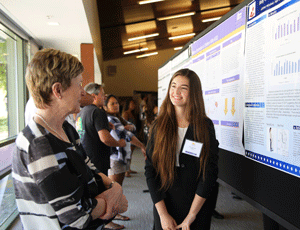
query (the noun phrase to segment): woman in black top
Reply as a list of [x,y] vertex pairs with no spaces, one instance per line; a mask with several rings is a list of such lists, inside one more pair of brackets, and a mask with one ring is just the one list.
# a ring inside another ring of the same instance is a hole
[[170,230],[181,229],[209,229],[213,208],[213,199],[210,195],[217,178],[218,170],[217,162],[218,160],[218,142],[215,136],[214,126],[211,120],[206,116],[205,111],[200,80],[196,73],[188,69],[183,69],[176,72],[173,76],[170,82],[167,96],[163,102],[158,116],[154,124],[150,133],[150,138],[147,148],[147,157],[145,171],[147,182],[154,205],[154,209],[155,229],[166,229]]

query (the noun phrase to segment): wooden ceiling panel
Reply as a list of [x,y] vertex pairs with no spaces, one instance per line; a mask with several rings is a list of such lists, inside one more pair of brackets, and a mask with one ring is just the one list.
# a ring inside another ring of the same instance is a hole
[[146,4],[148,5],[141,5],[143,6],[138,5],[123,7],[124,15],[124,20],[125,24],[128,24],[142,21],[151,20],[155,19],[154,13],[151,4]]
[[194,32],[194,28],[192,18],[190,17],[183,17],[185,18],[180,18],[169,20],[166,21],[167,27],[167,31],[170,37],[171,36],[176,36],[180,35]]
[[[243,0],[167,0],[166,1],[143,5],[139,5],[137,0],[97,0],[98,11],[102,46],[103,59],[107,60],[124,57],[123,52],[146,47],[150,48],[143,53],[145,53],[163,49],[167,49],[185,45],[192,37],[178,40],[169,40],[169,36],[175,36],[193,32],[198,34],[214,22],[202,23],[201,19],[205,19],[224,15],[237,5]],[[160,21],[156,18],[167,16],[176,15],[189,12],[196,11],[196,15],[164,21]],[[128,41],[129,38],[150,34],[159,32],[159,36],[135,41]]]

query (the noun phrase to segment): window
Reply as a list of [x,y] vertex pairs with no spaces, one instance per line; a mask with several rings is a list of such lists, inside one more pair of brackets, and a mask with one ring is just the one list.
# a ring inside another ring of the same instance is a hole
[[5,229],[15,218],[18,214],[15,198],[13,186],[12,176],[10,172],[12,154],[14,150],[14,140],[16,136],[24,127],[24,112],[26,97],[26,90],[24,76],[24,69],[27,64],[28,60],[29,47],[28,42],[22,39],[3,25],[0,23],[0,229]]
[[25,92],[23,56],[25,49],[23,49],[23,43],[22,39],[17,36],[7,29],[4,26],[0,25],[0,142],[13,137],[17,135],[20,130],[24,127],[24,117],[25,97],[24,99]]

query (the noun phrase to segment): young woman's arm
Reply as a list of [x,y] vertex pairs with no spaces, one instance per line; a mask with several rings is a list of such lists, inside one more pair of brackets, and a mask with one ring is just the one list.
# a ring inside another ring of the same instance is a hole
[[162,228],[162,229],[166,229],[175,230],[177,226],[177,224],[173,217],[169,214],[167,210],[163,199],[155,204],[155,206],[159,215]]
[[185,229],[189,229],[190,226],[194,221],[195,220],[198,213],[202,207],[206,199],[196,194],[193,201],[190,209],[188,214],[184,220],[180,225],[178,225],[176,229],[180,229],[181,228]]

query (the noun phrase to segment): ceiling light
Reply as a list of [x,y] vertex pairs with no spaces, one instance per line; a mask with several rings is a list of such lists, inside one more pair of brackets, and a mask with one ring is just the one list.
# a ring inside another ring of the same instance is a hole
[[181,14],[169,16],[158,18],[156,19],[160,21],[164,20],[168,20],[171,19],[184,17],[193,15],[196,13],[194,12],[191,12],[187,13]]
[[145,54],[137,56],[135,57],[137,58],[141,58],[151,56],[159,54],[157,53],[159,52],[155,52],[151,53]]
[[220,19],[222,17],[217,17],[213,18],[207,19],[202,20],[203,23],[211,21],[216,21]]
[[158,33],[153,33],[155,34],[151,34],[138,37],[130,38],[129,37],[128,41],[132,41],[146,38],[158,36],[160,34]]
[[186,34],[177,36],[169,37],[169,40],[177,39],[187,37],[193,36],[196,34],[194,33],[189,33],[191,34]]
[[180,46],[182,47],[175,47],[174,50],[180,50],[184,47]]
[[145,1],[140,1],[137,3],[141,4],[139,5],[152,3],[164,1],[165,0],[143,0]]
[[53,26],[58,26],[61,25],[57,22],[48,22],[48,25]]
[[142,49],[138,49],[124,52],[123,54],[125,55],[135,53],[145,51],[149,49],[147,48],[140,48]]

